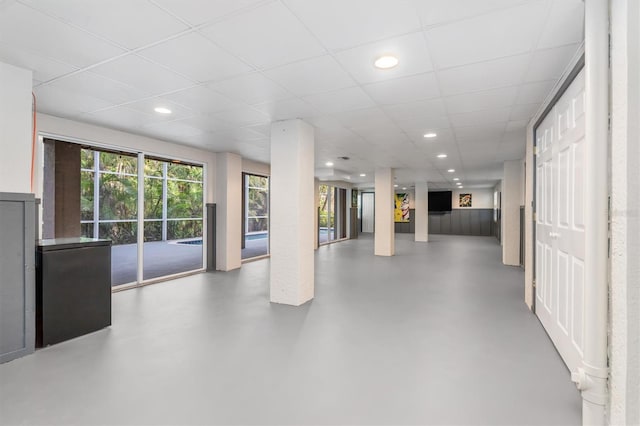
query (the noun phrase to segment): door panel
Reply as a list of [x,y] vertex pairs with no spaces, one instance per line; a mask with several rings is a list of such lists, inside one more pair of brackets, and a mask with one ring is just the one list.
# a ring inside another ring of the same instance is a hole
[[584,311],[584,232],[584,71],[581,71],[536,130],[536,142],[538,149],[536,153],[536,184],[537,210],[536,233],[536,298],[539,303],[536,313],[569,369],[574,372],[582,363]]

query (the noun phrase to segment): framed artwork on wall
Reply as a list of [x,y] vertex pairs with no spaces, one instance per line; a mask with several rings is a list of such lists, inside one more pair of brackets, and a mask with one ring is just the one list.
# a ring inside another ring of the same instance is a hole
[[460,194],[459,197],[459,207],[463,208],[466,207],[472,207],[472,194],[468,193],[464,193],[466,194]]

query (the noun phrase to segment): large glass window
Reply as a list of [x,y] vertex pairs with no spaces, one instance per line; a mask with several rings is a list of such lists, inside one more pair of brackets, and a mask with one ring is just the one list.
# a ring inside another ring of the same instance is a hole
[[266,256],[269,252],[269,177],[245,173],[244,176],[244,202],[243,213],[244,219],[243,224],[242,259],[246,259],[261,256]]
[[[143,221],[144,225],[143,268],[142,280],[146,280],[202,268],[203,262],[203,167],[153,158],[145,158],[142,187],[144,195]],[[116,286],[138,282],[138,237],[138,156],[87,149],[81,149],[81,225],[83,237],[106,238],[112,240],[112,284]]]

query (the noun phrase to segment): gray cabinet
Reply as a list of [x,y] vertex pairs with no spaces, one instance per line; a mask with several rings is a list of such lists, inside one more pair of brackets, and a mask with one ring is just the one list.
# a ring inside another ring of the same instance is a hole
[[0,193],[0,362],[6,362],[33,352],[35,340],[35,199],[33,194],[6,193]]
[[42,347],[57,343],[99,330],[111,325],[111,241],[107,240],[83,238],[63,238],[57,239],[40,240],[37,245],[36,304],[36,347]]

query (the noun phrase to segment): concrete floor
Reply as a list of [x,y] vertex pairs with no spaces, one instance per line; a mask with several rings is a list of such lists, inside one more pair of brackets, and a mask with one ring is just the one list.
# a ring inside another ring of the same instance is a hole
[[565,367],[535,316],[523,304],[523,270],[500,265],[500,249],[494,238],[433,235],[429,243],[414,243],[408,234],[396,236],[396,257],[374,257],[371,236],[321,247],[316,254],[316,298],[300,308],[268,303],[268,259],[244,264],[241,269],[227,273],[205,273],[113,295],[113,325],[107,329],[38,351],[31,355],[0,366],[0,422],[4,424],[136,424],[296,424],[422,424],[579,425],[581,401]]

